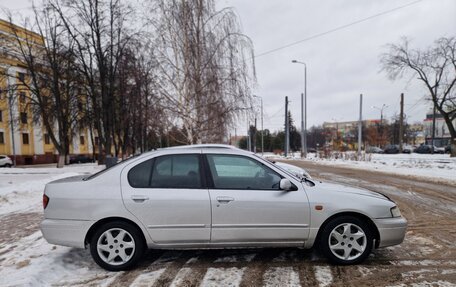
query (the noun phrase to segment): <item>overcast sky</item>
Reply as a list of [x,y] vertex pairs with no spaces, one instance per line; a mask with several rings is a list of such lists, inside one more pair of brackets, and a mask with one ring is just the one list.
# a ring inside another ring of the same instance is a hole
[[[291,111],[297,125],[300,126],[300,94],[303,90],[304,66],[290,63],[293,58],[307,63],[307,77],[308,126],[321,124],[325,121],[358,119],[359,103],[359,93],[364,95],[364,105],[363,118],[380,118],[380,112],[370,106],[390,105],[385,111],[387,119],[399,111],[400,92],[405,94],[405,109],[410,121],[422,121],[430,104],[424,100],[417,102],[426,92],[416,80],[409,77],[392,83],[380,69],[379,55],[386,50],[386,43],[397,43],[402,36],[410,37],[413,47],[423,48],[432,44],[435,39],[442,36],[456,36],[456,0],[423,0],[408,7],[366,21],[339,31],[328,34],[267,55],[256,57],[256,66],[258,82],[256,94],[264,98],[265,120],[265,127],[275,130],[283,127],[284,96],[291,98]],[[413,2],[413,0],[309,0],[265,1],[221,0],[217,2],[220,7],[231,6],[237,11],[243,25],[243,32],[253,40],[255,52],[259,54],[379,13]],[[277,113],[282,107],[282,112]]]
[[[359,105],[359,94],[364,94],[363,117],[371,119],[380,117],[380,112],[370,107],[385,104],[389,106],[385,111],[385,117],[389,118],[399,111],[400,92],[405,94],[405,110],[410,122],[421,121],[429,107],[429,103],[424,100],[418,101],[427,93],[416,79],[408,77],[392,83],[380,69],[379,55],[387,50],[385,45],[389,43],[397,43],[402,36],[410,37],[413,47],[424,48],[432,44],[435,39],[444,36],[456,36],[456,0],[423,0],[409,6],[326,35],[256,58],[256,68],[258,84],[254,93],[264,99],[264,127],[273,130],[283,129],[284,99],[287,95],[290,100],[291,112],[298,127],[300,126],[300,95],[304,87],[304,73],[302,65],[290,63],[294,59],[305,62],[307,66],[307,77],[308,127],[321,124],[325,121],[345,121],[358,119]],[[273,0],[216,0],[218,8],[233,7],[238,15],[242,24],[244,33],[251,38],[257,55],[312,36],[417,1],[413,0]],[[29,0],[0,0],[0,6],[15,9],[15,13],[24,13],[30,4]],[[238,123],[238,134],[246,134],[247,123]]]

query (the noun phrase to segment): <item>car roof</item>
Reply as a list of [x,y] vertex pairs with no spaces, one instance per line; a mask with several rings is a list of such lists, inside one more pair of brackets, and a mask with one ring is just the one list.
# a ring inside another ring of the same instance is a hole
[[203,149],[209,148],[226,149],[241,150],[231,145],[223,144],[195,144],[193,145],[187,145],[177,146],[166,148],[167,149],[191,149],[198,148]]

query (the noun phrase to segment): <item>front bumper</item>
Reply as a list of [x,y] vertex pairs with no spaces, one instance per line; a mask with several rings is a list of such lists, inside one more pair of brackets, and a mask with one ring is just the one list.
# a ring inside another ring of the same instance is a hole
[[395,245],[402,243],[405,237],[407,226],[407,220],[403,217],[395,217],[397,218],[375,219],[374,221],[378,229],[380,237],[378,247],[385,247]]
[[45,219],[40,224],[41,232],[48,243],[58,245],[81,248],[85,248],[85,237],[90,227],[94,223],[91,221],[69,220]]

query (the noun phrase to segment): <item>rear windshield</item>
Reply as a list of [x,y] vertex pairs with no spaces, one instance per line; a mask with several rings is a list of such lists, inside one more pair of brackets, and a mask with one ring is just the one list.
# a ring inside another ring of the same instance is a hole
[[124,160],[119,161],[119,162],[114,165],[104,169],[85,178],[82,180],[90,180],[94,178],[99,176],[99,175],[103,174],[109,170],[120,165],[123,165],[130,162],[133,159],[139,158],[137,157],[142,154],[138,154],[133,156],[132,156]]

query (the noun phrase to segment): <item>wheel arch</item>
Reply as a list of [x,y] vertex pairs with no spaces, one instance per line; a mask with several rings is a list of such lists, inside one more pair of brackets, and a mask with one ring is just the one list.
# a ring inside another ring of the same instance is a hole
[[86,234],[84,241],[84,245],[87,246],[89,243],[92,237],[98,228],[107,223],[112,222],[122,222],[127,223],[131,225],[135,228],[136,228],[139,233],[140,234],[143,241],[144,246],[147,246],[147,242],[144,234],[142,229],[133,221],[122,217],[108,217],[99,220],[96,222],[91,226]]
[[364,221],[367,222],[368,225],[375,239],[374,248],[378,248],[378,247],[380,243],[380,236],[378,228],[372,220],[372,219],[365,215],[361,213],[357,212],[342,212],[334,214],[328,218],[320,225],[316,238],[314,242],[314,246],[318,246],[320,244],[320,240],[322,232],[322,231],[327,224],[334,219],[338,217],[345,216],[352,216]]

